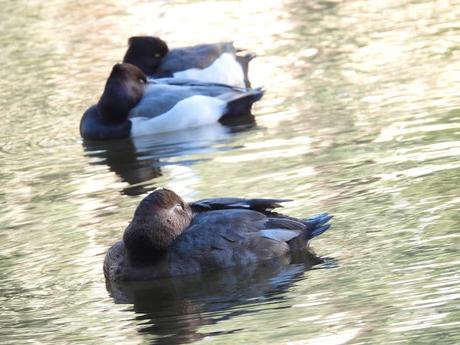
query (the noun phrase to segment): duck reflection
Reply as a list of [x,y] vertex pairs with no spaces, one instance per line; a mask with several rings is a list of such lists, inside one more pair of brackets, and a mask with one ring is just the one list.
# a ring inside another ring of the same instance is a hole
[[286,297],[280,293],[288,290],[291,285],[303,276],[304,272],[310,269],[315,265],[323,263],[323,259],[307,252],[294,258],[282,258],[262,264],[198,275],[194,275],[163,279],[146,282],[120,282],[106,281],[107,289],[117,304],[132,304],[135,312],[142,314],[136,317],[141,325],[139,332],[156,336],[151,344],[179,344],[192,342],[210,336],[233,333],[242,329],[235,329],[209,333],[198,331],[202,326],[218,323],[238,315],[256,312],[243,306],[259,300],[282,300]]
[[230,140],[234,133],[247,130],[255,126],[254,116],[250,115],[224,124],[218,123],[211,125],[180,131],[159,134],[152,136],[145,136],[109,141],[92,141],[84,140],[83,145],[87,156],[97,158],[89,164],[108,165],[111,171],[115,172],[128,186],[122,190],[122,194],[131,195],[137,195],[144,194],[156,188],[151,181],[162,175],[162,166],[175,164],[190,166],[199,160],[195,159],[170,160],[174,157],[185,157],[190,155],[199,154],[221,150],[230,150],[237,147],[229,144]]
[[137,151],[136,147],[131,139],[122,139],[124,140],[94,142],[85,140],[83,143],[87,156],[99,158],[90,162],[93,165],[108,165],[111,171],[115,172],[123,181],[128,183],[129,187],[123,189],[123,194],[134,195],[141,194],[149,190],[137,184],[151,180],[162,175],[161,169],[159,165],[159,160],[146,157]]

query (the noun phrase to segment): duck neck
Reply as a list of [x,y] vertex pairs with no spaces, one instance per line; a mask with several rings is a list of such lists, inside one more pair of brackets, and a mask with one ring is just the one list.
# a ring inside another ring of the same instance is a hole
[[80,133],[84,139],[95,140],[117,139],[129,137],[130,135],[132,125],[131,121],[126,118],[123,120],[115,121],[112,119],[107,120],[100,111],[98,106],[94,105],[85,112],[82,118],[80,126]]
[[132,221],[130,225],[126,229],[123,235],[123,240],[125,244],[127,252],[131,261],[135,265],[146,265],[154,263],[164,257],[167,253],[170,246],[174,240],[173,236],[168,236],[165,232],[161,239],[157,236],[152,236],[150,227],[146,224],[140,224],[136,221]]
[[128,121],[129,111],[135,106],[135,102],[127,98],[124,94],[123,85],[110,85],[110,87],[107,87],[97,104],[97,109],[99,113],[100,118],[104,123],[115,124],[119,124]]

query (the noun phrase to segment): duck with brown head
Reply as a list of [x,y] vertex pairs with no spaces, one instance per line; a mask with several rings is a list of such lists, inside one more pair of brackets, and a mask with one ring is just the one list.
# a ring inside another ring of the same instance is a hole
[[145,74],[136,66],[125,63],[115,65],[108,79],[101,97],[97,104],[89,108],[83,115],[80,125],[80,133],[84,139],[95,140],[102,140],[132,137],[179,130],[206,125],[237,117],[251,116],[251,106],[263,96],[263,90],[259,89],[248,90],[225,85],[170,78],[158,80],[147,81]]
[[110,121],[115,122],[125,121],[129,111],[137,105],[143,96],[147,81],[144,73],[138,68],[130,64],[115,64],[105,86],[105,88],[101,97],[97,104],[97,106],[104,120],[110,122]]
[[166,253],[176,238],[190,225],[192,218],[192,211],[189,205],[182,200],[178,195],[171,191],[164,189],[159,189],[147,196],[141,203],[136,210],[132,221],[123,234],[123,239],[131,259],[135,262],[140,264],[149,262],[151,258],[156,258]]
[[157,78],[171,77],[175,78],[190,79],[204,82],[219,83],[240,87],[250,87],[248,73],[249,63],[256,55],[252,53],[242,53],[234,47],[233,42],[224,42],[205,44],[200,44],[191,46],[169,49],[166,43],[158,37],[148,36],[134,36],[129,39],[128,44],[128,49],[122,62],[134,64],[140,68],[148,75]]
[[272,212],[272,208],[281,207],[280,203],[289,201],[284,199],[259,199],[225,198],[207,199],[188,204],[173,191],[159,188],[143,199],[138,207],[130,224],[124,232],[123,239],[112,246],[107,253],[104,263],[104,273],[107,279],[112,281],[129,280],[145,280],[197,273],[245,265],[258,262],[265,262],[279,258],[294,257],[297,253],[309,250],[309,240],[325,232],[331,225],[327,223],[332,217],[327,214],[322,214],[303,220]]
[[80,132],[82,137],[86,139],[98,140],[103,139],[113,139],[129,137],[132,124],[128,119],[129,111],[137,105],[143,96],[147,81],[145,75],[140,69],[133,65],[127,64],[115,64],[105,85],[104,90],[97,104],[90,107],[84,114],[80,123]]

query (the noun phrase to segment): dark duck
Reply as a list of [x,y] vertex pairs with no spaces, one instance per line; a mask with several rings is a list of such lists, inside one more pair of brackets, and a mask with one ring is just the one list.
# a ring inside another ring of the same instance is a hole
[[223,122],[236,118],[251,115],[251,106],[263,96],[263,89],[245,89],[219,84],[172,78],[164,78],[156,80],[147,80],[145,73],[133,64],[123,63],[114,66],[107,81],[103,92],[97,104],[92,106],[84,113],[80,123],[80,131],[82,138],[90,140],[105,140],[139,136],[187,129],[219,122]]
[[140,68],[147,75],[156,78],[170,77],[196,80],[204,82],[218,83],[240,87],[250,87],[248,74],[249,62],[255,57],[254,53],[247,52],[236,49],[232,42],[225,42],[202,44],[184,47],[169,49],[166,42],[157,37],[149,36],[133,36],[128,41],[128,48],[124,57],[123,62],[133,64]]
[[273,212],[274,208],[281,207],[280,203],[290,200],[277,199],[213,198],[187,203],[173,191],[166,189],[157,189],[142,200],[135,212],[131,222],[124,232],[122,240],[114,244],[107,252],[104,263],[104,275],[110,281],[137,281],[199,273],[233,267],[245,266],[252,263],[265,262],[278,258],[290,256],[309,249],[309,241],[326,231],[331,226],[327,222],[333,217],[326,213],[303,220]]

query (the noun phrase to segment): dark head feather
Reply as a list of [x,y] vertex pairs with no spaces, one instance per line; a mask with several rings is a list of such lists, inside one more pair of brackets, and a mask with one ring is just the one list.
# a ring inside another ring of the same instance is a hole
[[166,43],[158,37],[148,36],[134,36],[128,39],[128,48],[123,59],[123,62],[132,64],[140,68],[145,74],[149,75],[154,74],[161,61],[162,58],[167,55],[169,49]]
[[97,107],[104,121],[109,122],[121,122],[126,120],[131,109],[135,107],[142,97],[144,92],[146,81],[146,76],[141,70],[133,65],[124,63],[114,65],[107,81],[102,95],[97,105]]

